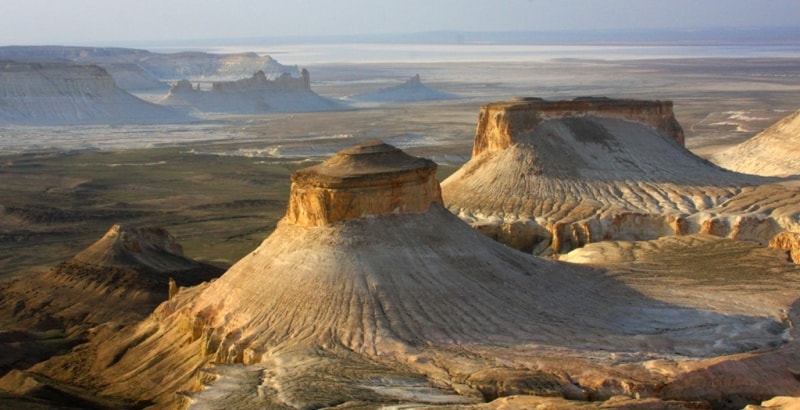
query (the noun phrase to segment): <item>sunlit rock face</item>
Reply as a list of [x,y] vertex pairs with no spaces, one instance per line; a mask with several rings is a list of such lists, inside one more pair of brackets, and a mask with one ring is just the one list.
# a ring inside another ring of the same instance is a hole
[[112,77],[102,68],[92,65],[80,65],[65,63],[23,63],[6,61],[0,63],[0,123],[40,125],[155,123],[185,122],[192,119],[164,107],[143,101],[117,87]]
[[[617,395],[658,396],[659,388],[681,372],[675,358],[695,360],[783,345],[786,325],[777,311],[788,304],[782,297],[750,314],[730,297],[710,306],[679,289],[660,287],[635,289],[603,269],[542,259],[516,251],[477,232],[442,207],[431,161],[410,156],[384,143],[371,143],[345,150],[321,164],[294,173],[287,215],[264,242],[215,281],[179,291],[145,320],[116,332],[106,331],[87,347],[36,366],[31,372],[84,387],[96,394],[138,402],[153,401],[164,407],[178,399],[184,405],[245,408],[279,406],[306,408],[362,406],[367,408],[394,403],[469,405],[508,395],[560,396],[572,400],[605,400]],[[0,386],[13,386],[26,379],[17,376],[0,380]],[[728,394],[725,386],[717,386],[706,395]],[[653,360],[664,360],[653,372],[649,366]],[[768,392],[776,395],[788,391],[781,386]]]
[[567,101],[547,101],[536,98],[520,98],[515,100],[484,105],[481,109],[473,150],[473,156],[477,156],[485,151],[497,151],[502,150],[518,142],[524,142],[518,138],[531,131],[547,120],[576,117],[596,116],[620,119],[641,123],[649,126],[680,144],[684,145],[684,133],[673,112],[671,101],[625,100],[603,98],[585,97]]
[[725,168],[744,173],[760,175],[777,176],[785,176],[800,175],[800,110],[784,118],[752,138],[738,145],[714,155],[710,159],[717,164]]
[[563,253],[589,243],[605,240],[647,240],[669,235],[708,233],[729,238],[752,240],[765,245],[780,231],[797,231],[796,217],[800,209],[791,199],[800,188],[774,179],[739,174],[722,169],[694,155],[682,146],[683,134],[673,115],[670,102],[597,99],[584,99],[556,102],[522,99],[482,106],[471,160],[442,183],[443,199],[449,209],[487,235],[524,251],[539,254]]
[[375,142],[340,151],[337,155],[319,165],[295,171],[291,176],[292,184],[286,220],[302,226],[315,226],[372,215],[425,212],[434,203],[441,204],[441,192],[435,174],[437,165],[428,159],[413,157],[392,146],[379,142]]

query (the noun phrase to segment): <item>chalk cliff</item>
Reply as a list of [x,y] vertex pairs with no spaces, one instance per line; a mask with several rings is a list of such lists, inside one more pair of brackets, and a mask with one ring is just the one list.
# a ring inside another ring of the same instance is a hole
[[600,99],[595,98],[551,102],[534,99],[522,99],[482,106],[471,160],[442,183],[443,197],[448,208],[488,235],[517,248],[538,254],[563,253],[591,242],[613,239],[628,240],[646,240],[668,235],[708,233],[731,238],[752,240],[765,245],[779,232],[800,230],[794,219],[800,210],[790,199],[799,189],[791,184],[777,184],[778,180],[739,174],[722,169],[694,155],[683,147],[683,134],[668,102]]
[[92,65],[79,65],[68,63],[22,63],[8,61],[0,63],[0,123],[35,125],[106,124],[137,123],[170,123],[191,121],[191,117],[180,114],[168,108],[146,102],[117,87],[112,77],[102,68]]
[[[295,172],[286,216],[264,242],[215,281],[179,292],[147,319],[95,341],[80,350],[35,366],[28,373],[76,384],[106,396],[166,405],[177,397],[187,404],[244,408],[279,406],[298,408],[373,406],[401,402],[420,406],[442,404],[464,406],[514,394],[558,396],[574,400],[605,400],[617,394],[658,396],[657,387],[670,380],[669,372],[650,372],[646,367],[656,359],[670,360],[678,356],[695,359],[781,345],[786,325],[775,317],[787,301],[774,298],[751,314],[737,310],[741,305],[725,298],[709,311],[677,290],[646,295],[599,269],[541,259],[513,250],[476,232],[442,207],[434,175],[435,165],[428,160],[412,157],[386,144],[372,143],[345,150],[322,164]],[[21,386],[26,378],[17,374],[0,380],[0,386]],[[723,385],[709,389],[707,395],[734,395]],[[784,384],[764,391],[772,395],[792,393]]]

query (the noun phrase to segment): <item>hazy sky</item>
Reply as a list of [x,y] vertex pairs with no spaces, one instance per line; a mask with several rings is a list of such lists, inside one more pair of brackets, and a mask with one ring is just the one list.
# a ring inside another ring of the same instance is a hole
[[0,45],[25,44],[56,44],[111,45],[124,42],[253,37],[403,33],[443,30],[477,31],[565,30],[584,29],[632,28],[778,27],[800,25],[800,0],[459,0],[118,0],[0,0]]

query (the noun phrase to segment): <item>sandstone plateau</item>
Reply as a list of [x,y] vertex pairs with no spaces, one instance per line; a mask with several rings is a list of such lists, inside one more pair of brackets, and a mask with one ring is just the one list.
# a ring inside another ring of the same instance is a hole
[[73,345],[95,332],[92,328],[99,325],[113,328],[135,322],[147,316],[160,303],[168,299],[170,292],[175,293],[180,286],[193,286],[221,275],[222,269],[187,259],[175,238],[162,228],[142,228],[114,225],[102,238],[83,251],[45,273],[17,280],[0,286],[0,322],[3,330],[0,335],[6,353],[0,363],[2,374],[13,368],[24,368],[44,358],[55,349],[63,349],[63,345]]
[[668,235],[707,233],[729,238],[751,240],[766,246],[779,232],[800,232],[800,208],[794,198],[800,191],[796,181],[740,174],[716,166],[696,156],[683,147],[683,131],[674,116],[671,102],[580,98],[569,101],[547,101],[530,97],[482,106],[471,159],[442,183],[444,202],[450,210],[489,236],[527,252],[544,255],[564,253],[592,242],[607,240],[646,240]]
[[[528,408],[537,403],[568,407],[645,408],[705,408],[761,402],[774,396],[800,394],[800,385],[791,372],[797,367],[794,300],[800,288],[800,267],[774,255],[780,251],[758,248],[770,254],[758,267],[742,266],[737,276],[714,270],[714,278],[664,277],[664,281],[685,280],[691,286],[655,286],[659,278],[641,274],[628,264],[613,270],[542,259],[514,250],[475,231],[443,207],[433,162],[408,155],[391,146],[377,142],[346,149],[321,164],[294,172],[286,216],[267,239],[215,281],[181,290],[141,322],[96,338],[72,352],[0,379],[0,389],[34,395],[38,390],[70,388],[99,400],[120,400],[132,406],[215,408],[376,408],[381,406],[464,408]],[[745,293],[750,277],[759,272],[760,291]],[[678,245],[688,261],[702,247]],[[727,258],[753,250],[732,246]]]

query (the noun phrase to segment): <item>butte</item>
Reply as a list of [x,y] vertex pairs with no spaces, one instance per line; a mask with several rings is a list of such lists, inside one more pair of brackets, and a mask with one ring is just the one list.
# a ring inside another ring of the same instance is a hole
[[[631,288],[604,270],[534,257],[487,238],[444,209],[433,161],[411,156],[385,143],[375,142],[344,150],[323,163],[294,172],[287,214],[264,242],[213,282],[182,290],[144,320],[66,356],[56,357],[12,378],[0,379],[0,387],[8,389],[24,384],[25,376],[76,386],[95,395],[154,407],[303,408],[373,408],[388,405],[417,406],[440,405],[477,406],[500,397],[517,395],[522,409],[544,396],[558,398],[564,407],[611,399],[664,405],[660,393],[668,386],[686,371],[681,363],[785,346],[789,319],[776,311],[787,306],[783,298],[750,315],[732,300],[705,311],[698,303],[671,303],[667,290],[653,297]],[[759,392],[770,396],[791,393],[796,380],[779,369],[741,379],[751,381],[769,373],[774,385]],[[715,384],[685,396],[693,400],[712,400],[743,393],[740,385]],[[513,405],[511,397],[487,405]],[[664,395],[664,400],[683,400],[681,395]],[[731,375],[723,370],[717,380]]]

